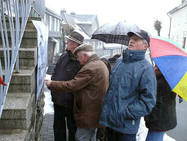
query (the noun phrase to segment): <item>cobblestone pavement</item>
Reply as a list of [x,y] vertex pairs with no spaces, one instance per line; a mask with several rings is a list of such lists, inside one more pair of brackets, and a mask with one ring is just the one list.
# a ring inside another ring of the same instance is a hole
[[43,125],[40,137],[40,141],[54,141],[53,126],[53,114],[45,114],[44,119]]
[[44,93],[45,97],[44,102],[45,100],[44,113],[44,118],[42,127],[39,141],[54,141],[53,126],[54,111],[53,110],[53,103],[51,102],[51,98],[50,91],[45,85],[44,89]]

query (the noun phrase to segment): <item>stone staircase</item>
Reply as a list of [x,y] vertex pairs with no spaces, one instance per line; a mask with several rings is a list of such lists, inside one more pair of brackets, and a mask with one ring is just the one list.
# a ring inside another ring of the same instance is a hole
[[[43,93],[43,89],[38,100],[36,102],[36,88],[37,56],[37,31],[33,25],[32,20],[42,20],[39,18],[29,18],[26,27],[21,44],[19,52],[19,72],[13,72],[5,103],[1,119],[0,120],[0,141],[27,141],[36,140],[40,130],[43,117],[43,108],[44,104],[43,99],[44,98]],[[4,61],[2,57],[3,53],[3,49],[4,48],[0,47],[0,56],[3,63]],[[1,40],[0,45],[2,45]],[[2,66],[4,65],[2,62]]]

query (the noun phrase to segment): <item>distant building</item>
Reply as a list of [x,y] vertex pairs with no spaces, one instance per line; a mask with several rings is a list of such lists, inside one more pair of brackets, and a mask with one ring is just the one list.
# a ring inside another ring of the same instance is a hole
[[56,61],[58,58],[57,56],[57,59],[55,59],[57,55],[58,56],[59,52],[62,52],[62,42],[63,44],[62,37],[62,23],[61,25],[62,21],[61,16],[56,13],[53,11],[47,8],[45,8],[44,22],[48,28],[49,32],[48,45],[48,65],[52,65],[53,63],[54,58]]
[[98,20],[97,15],[91,15],[87,14],[79,15],[74,12],[72,12],[69,14],[68,14],[65,9],[61,10],[62,23],[64,31],[64,35],[66,35],[70,34],[71,31],[75,29],[80,31],[84,36],[85,38],[84,42],[88,43],[93,45],[96,53],[101,57],[103,56],[107,57],[107,58],[112,56],[116,54],[120,54],[121,52],[121,47],[117,46],[109,47],[110,48],[105,47],[105,46],[104,42],[98,40],[92,39],[91,38],[92,34],[99,28],[99,24]]
[[170,18],[169,38],[175,41],[179,44],[187,51],[187,0],[182,0],[181,4],[170,11],[169,10],[168,15]]
[[91,37],[94,32],[98,29],[99,25],[97,15],[77,15],[74,13],[70,13],[71,16],[77,19],[77,20],[76,22],[79,27],[90,37]]

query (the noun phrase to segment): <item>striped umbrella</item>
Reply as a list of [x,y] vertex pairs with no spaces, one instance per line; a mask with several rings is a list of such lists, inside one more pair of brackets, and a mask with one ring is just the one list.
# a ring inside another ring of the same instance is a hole
[[164,76],[166,80],[170,86],[172,90],[173,91],[179,95],[184,99],[187,101],[187,53],[180,45],[173,41],[169,39],[161,37],[151,37],[150,41],[151,57],[156,64],[157,65]]

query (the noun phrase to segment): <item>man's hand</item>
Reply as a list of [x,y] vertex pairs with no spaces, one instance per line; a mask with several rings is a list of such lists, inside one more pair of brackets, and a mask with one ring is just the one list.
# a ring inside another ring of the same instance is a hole
[[179,103],[182,103],[183,102],[183,98],[181,97],[179,97]]
[[53,80],[46,79],[45,77],[44,81],[47,87],[49,87],[52,81]]

